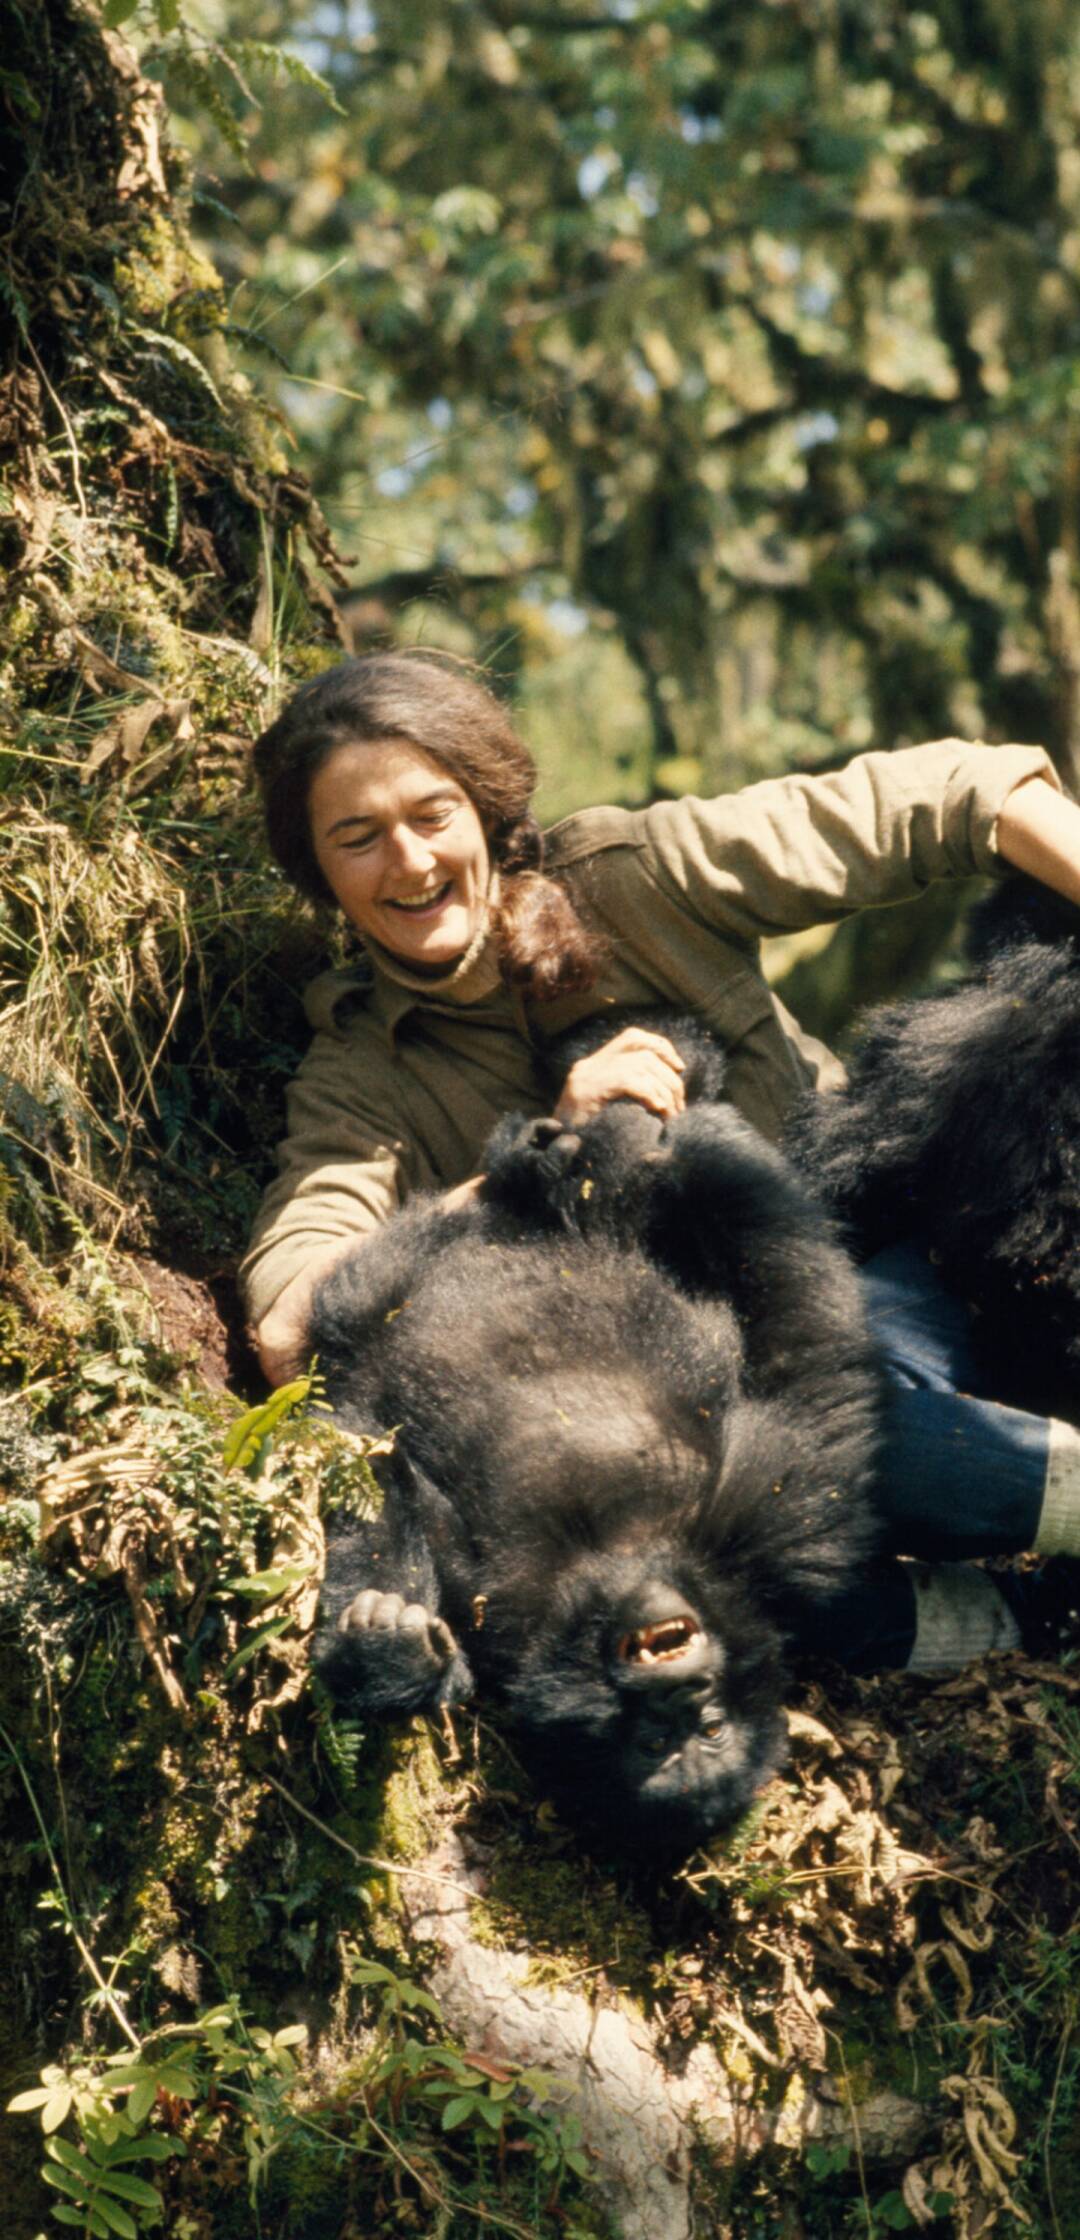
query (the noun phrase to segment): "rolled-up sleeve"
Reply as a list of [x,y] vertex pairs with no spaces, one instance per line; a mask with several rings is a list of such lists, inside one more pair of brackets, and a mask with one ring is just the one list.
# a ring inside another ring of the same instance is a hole
[[408,1152],[386,1115],[365,1099],[356,1082],[357,1069],[347,1042],[333,1035],[318,1034],[287,1091],[287,1136],[278,1149],[279,1174],[264,1196],[240,1274],[250,1320],[256,1326],[295,1275],[299,1275],[324,1245],[349,1241],[382,1225],[402,1201]]
[[768,780],[715,800],[685,799],[655,804],[642,818],[656,876],[679,891],[702,918],[745,940],[802,930],[868,907],[908,900],[938,879],[1001,870],[995,837],[1000,810],[1015,787],[1036,776],[1059,785],[1051,761],[1039,747],[977,745],[949,739],[924,746],[865,754],[835,773]]

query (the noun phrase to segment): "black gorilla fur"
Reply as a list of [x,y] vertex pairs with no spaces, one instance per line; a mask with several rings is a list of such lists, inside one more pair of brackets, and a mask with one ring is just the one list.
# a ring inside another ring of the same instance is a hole
[[[812,1633],[867,1554],[873,1531],[867,1493],[876,1442],[878,1379],[851,1265],[820,1208],[786,1162],[716,1097],[723,1064],[707,1035],[651,1014],[690,1059],[688,1111],[665,1126],[633,1101],[617,1101],[572,1135],[552,1121],[501,1123],[488,1146],[483,1197],[450,1215],[420,1200],[330,1274],[317,1295],[310,1334],[330,1399],[345,1426],[366,1434],[401,1428],[380,1474],[387,1498],[379,1532],[330,1528],[318,1669],[335,1694],[356,1711],[392,1715],[466,1701],[476,1683],[497,1688],[537,1769],[574,1812],[622,1850],[683,1851],[734,1821],[779,1757],[782,1654],[787,1640]],[[584,1040],[604,1041],[623,1020],[607,1015]]]
[[897,1004],[872,1014],[844,1092],[811,1100],[792,1129],[790,1148],[798,1164],[847,1223],[856,1249],[867,1254],[895,1241],[921,1239],[931,1246],[948,1285],[973,1305],[985,1390],[996,1398],[1045,1415],[1080,1416],[1080,911],[1041,888],[1011,879],[975,914],[972,947],[977,969],[969,981],[937,996]]

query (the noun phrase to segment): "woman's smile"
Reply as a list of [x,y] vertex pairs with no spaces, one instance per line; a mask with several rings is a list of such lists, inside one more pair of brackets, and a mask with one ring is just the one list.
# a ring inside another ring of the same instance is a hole
[[448,898],[452,890],[452,882],[446,882],[418,896],[397,896],[389,906],[414,916],[426,913],[438,907]]
[[457,781],[408,740],[390,736],[384,740],[342,745],[325,760],[312,781],[309,802],[313,845],[320,868],[344,912],[359,933],[374,940],[415,969],[442,975],[469,949],[486,922],[490,866],[485,836],[475,807]]

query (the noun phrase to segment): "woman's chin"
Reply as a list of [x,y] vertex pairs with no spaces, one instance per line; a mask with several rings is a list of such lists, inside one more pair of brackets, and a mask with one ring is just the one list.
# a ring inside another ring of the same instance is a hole
[[389,921],[381,937],[383,944],[399,961],[420,969],[449,973],[468,949],[473,938],[468,913],[459,907],[450,906],[430,920],[410,921],[387,914]]

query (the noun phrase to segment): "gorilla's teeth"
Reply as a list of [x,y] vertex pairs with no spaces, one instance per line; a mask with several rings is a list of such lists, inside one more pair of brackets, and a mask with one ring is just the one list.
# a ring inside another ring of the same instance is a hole
[[618,1653],[624,1661],[646,1664],[680,1658],[701,1639],[701,1635],[686,1619],[672,1619],[641,1628],[623,1637],[618,1646]]

